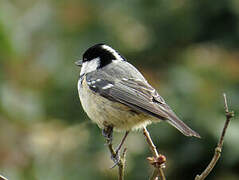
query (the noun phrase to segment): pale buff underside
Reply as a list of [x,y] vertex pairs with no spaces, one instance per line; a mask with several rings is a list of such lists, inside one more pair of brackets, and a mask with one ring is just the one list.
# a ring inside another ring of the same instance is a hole
[[142,128],[146,126],[152,122],[157,122],[161,121],[159,119],[149,115],[145,113],[136,113],[132,111],[129,111],[132,109],[124,105],[116,102],[110,101],[109,100],[94,93],[89,89],[84,77],[81,87],[78,83],[78,87],[79,95],[83,108],[91,120],[95,123],[101,128],[104,128],[104,126],[110,125],[114,127],[115,129],[120,131],[125,130],[134,130]]

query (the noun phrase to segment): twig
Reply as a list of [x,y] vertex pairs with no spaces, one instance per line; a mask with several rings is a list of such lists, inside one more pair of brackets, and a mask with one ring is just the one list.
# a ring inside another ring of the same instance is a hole
[[123,180],[124,178],[125,163],[126,150],[128,149],[124,148],[122,155],[120,158],[121,162],[118,166],[119,168],[119,180]]
[[8,179],[1,175],[0,176],[0,180],[8,180]]
[[166,159],[165,156],[161,155],[160,156],[156,148],[156,147],[153,142],[147,129],[144,126],[143,131],[143,133],[146,138],[146,140],[149,146],[151,151],[152,151],[154,157],[149,157],[147,158],[150,164],[154,166],[155,169],[154,170],[153,174],[150,179],[151,180],[158,180],[158,175],[160,178],[160,180],[166,180],[163,170],[163,169],[165,166]]
[[[126,150],[128,149],[124,148],[122,155],[123,156],[118,157],[120,158],[118,163],[117,164],[119,170],[118,171],[118,180],[124,180],[124,174],[125,162]],[[117,154],[114,149],[112,143],[107,141],[108,147],[110,151],[112,157],[116,157],[117,155]],[[113,165],[112,169],[114,167]]]
[[159,173],[158,169],[155,168],[153,172],[151,178],[150,176],[150,180],[158,180]]
[[223,143],[226,131],[228,126],[231,119],[234,115],[234,113],[233,111],[229,112],[228,107],[226,95],[227,94],[223,93],[224,102],[224,106],[225,110],[226,120],[224,125],[223,130],[221,134],[220,139],[218,143],[216,149],[215,147],[215,152],[213,157],[211,161],[207,167],[202,173],[201,175],[197,175],[195,178],[195,180],[204,180],[212,170],[216,164],[221,155],[222,147],[223,147]]

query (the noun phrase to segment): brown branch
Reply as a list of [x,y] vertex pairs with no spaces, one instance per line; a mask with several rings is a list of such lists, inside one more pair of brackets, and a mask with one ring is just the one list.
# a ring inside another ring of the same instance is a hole
[[119,169],[119,180],[123,180],[124,178],[125,163],[126,150],[128,149],[124,148],[122,155],[120,158],[121,163],[118,165]]
[[223,93],[224,100],[224,104],[226,119],[223,129],[222,133],[221,134],[220,139],[218,143],[216,149],[215,147],[215,152],[213,157],[211,161],[207,167],[202,173],[201,175],[197,175],[195,178],[195,180],[201,180],[205,179],[212,170],[216,164],[221,155],[222,147],[223,147],[223,143],[226,131],[228,126],[231,119],[234,115],[234,113],[233,111],[229,112],[228,107],[226,95],[227,94]]
[[[124,180],[124,174],[125,164],[126,148],[124,148],[122,155],[122,157],[121,155],[119,161],[116,165],[118,166],[118,180]],[[107,140],[108,147],[110,151],[112,157],[116,157],[117,155],[117,154],[113,147],[112,143]],[[115,165],[112,167],[113,168]]]
[[155,168],[152,174],[152,175],[149,180],[158,180],[159,173],[158,169]]
[[160,153],[160,156],[156,148],[156,147],[153,142],[147,129],[144,126],[143,131],[143,133],[145,137],[151,151],[152,151],[153,157],[149,157],[147,158],[150,164],[154,166],[154,171],[150,179],[151,180],[158,180],[158,176],[160,179],[161,180],[166,180],[163,170],[164,167],[165,169],[165,164],[166,160],[165,156],[161,155]]

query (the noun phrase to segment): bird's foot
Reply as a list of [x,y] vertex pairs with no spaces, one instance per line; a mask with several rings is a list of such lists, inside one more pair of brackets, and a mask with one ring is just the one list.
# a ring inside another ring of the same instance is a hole
[[120,151],[117,151],[116,149],[115,154],[112,154],[111,156],[112,162],[113,160],[114,164],[111,168],[113,168],[118,165],[119,165],[121,159],[120,158]]
[[[129,133],[129,131],[126,131],[126,132],[123,138],[118,146],[114,152],[115,152],[115,153],[111,155],[111,159],[113,160],[114,164],[112,167],[113,168],[117,165],[119,165],[121,159],[119,158],[121,158],[120,155],[120,151],[122,147],[123,143],[124,145],[125,140]],[[123,157],[124,156],[126,149],[126,147],[123,153]]]
[[112,126],[109,126],[105,127],[102,131],[102,135],[105,137],[106,141],[106,145],[112,144],[113,136],[113,127]]

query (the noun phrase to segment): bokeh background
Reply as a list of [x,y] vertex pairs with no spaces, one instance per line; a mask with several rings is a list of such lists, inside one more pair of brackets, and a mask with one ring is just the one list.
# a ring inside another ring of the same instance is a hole
[[[165,172],[168,179],[192,179],[205,168],[212,156],[225,120],[224,114],[222,93],[226,91],[230,107],[237,113],[239,105],[239,0],[212,0],[208,1],[192,0],[132,0],[128,1],[92,0],[0,0],[0,173],[11,180],[80,180],[112,180],[117,178],[117,168],[111,170],[112,162],[99,128],[89,120],[81,107],[76,86],[80,69],[74,65],[75,60],[80,59],[85,50],[91,45],[102,42],[110,45],[116,49],[143,73],[151,84],[156,88],[178,115],[182,119],[202,136],[202,139],[190,138],[184,136],[166,123],[154,124],[149,127],[153,139],[158,148],[167,158],[167,166]],[[224,149],[221,158],[208,179],[213,180],[239,180],[239,124],[237,116],[231,123],[226,136]],[[151,155],[141,131],[130,133],[126,143],[127,153],[126,180],[143,180],[148,178],[152,171],[145,158]],[[114,144],[118,143],[123,134],[116,132]]]

